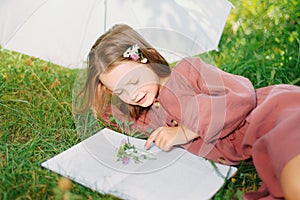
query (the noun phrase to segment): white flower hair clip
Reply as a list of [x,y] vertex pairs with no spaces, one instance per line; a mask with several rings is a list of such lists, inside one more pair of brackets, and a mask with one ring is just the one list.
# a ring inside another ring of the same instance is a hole
[[135,44],[130,47],[123,53],[123,57],[127,58],[131,58],[132,60],[136,61],[141,58],[141,63],[147,63],[147,58],[144,58],[142,54],[139,50],[139,46],[136,44]]

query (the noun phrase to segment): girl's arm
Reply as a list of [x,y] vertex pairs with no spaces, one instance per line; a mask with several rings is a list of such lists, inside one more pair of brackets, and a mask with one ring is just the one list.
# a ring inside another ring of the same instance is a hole
[[[154,141],[156,146],[164,150],[170,150],[173,145],[184,144],[200,136],[205,142],[209,143],[226,136],[239,126],[244,121],[246,117],[256,105],[256,97],[254,89],[249,80],[243,77],[227,73],[213,66],[207,64],[198,59],[189,58],[182,61],[174,68],[173,77],[174,83],[169,83],[174,90],[174,94],[180,94],[182,90],[189,90],[185,94],[190,96],[184,96],[184,100],[178,98],[180,102],[182,115],[181,118],[181,126],[177,127],[160,127],[152,133],[145,144],[145,149],[149,148],[151,143]],[[181,87],[178,92],[178,86]]]
[[147,149],[150,147],[151,143],[155,141],[155,145],[161,149],[165,151],[168,151],[173,147],[171,146],[185,144],[192,140],[197,138],[199,135],[188,129],[185,126],[173,127],[162,126],[154,131],[149,137],[146,142],[144,147]]
[[182,84],[187,84],[190,90],[193,90],[193,94],[185,102],[181,102],[182,118],[182,122],[187,128],[196,133],[206,142],[211,142],[219,138],[225,137],[237,128],[241,124],[256,105],[256,93],[250,81],[243,77],[227,73],[196,58],[188,58],[179,63],[180,67],[175,67],[175,75],[178,76],[177,80],[185,82]]

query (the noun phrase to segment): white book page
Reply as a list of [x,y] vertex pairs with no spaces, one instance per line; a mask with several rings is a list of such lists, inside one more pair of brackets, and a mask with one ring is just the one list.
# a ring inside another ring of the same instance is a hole
[[[162,199],[209,199],[221,188],[226,178],[230,177],[235,173],[237,169],[233,167],[217,164],[217,170],[208,160],[194,155],[181,148],[174,148],[166,153],[153,145],[147,152],[143,148],[145,140],[133,138],[108,129],[104,129],[85,140],[65,151],[42,163],[43,167],[69,178],[80,184],[104,194],[111,194],[124,199],[143,199],[147,200]],[[125,165],[122,161],[118,161],[117,152],[124,139],[136,147],[139,155],[146,155],[147,159],[139,159],[139,163],[134,162],[132,158]]]

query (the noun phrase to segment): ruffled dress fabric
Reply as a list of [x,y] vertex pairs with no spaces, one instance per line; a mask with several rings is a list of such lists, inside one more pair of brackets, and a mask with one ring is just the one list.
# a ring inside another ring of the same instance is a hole
[[223,164],[235,165],[246,159],[252,158],[256,169],[262,181],[261,188],[257,191],[245,194],[243,199],[279,199],[283,196],[279,180],[281,171],[287,162],[300,153],[299,143],[300,139],[300,88],[292,85],[276,85],[262,88],[255,90],[249,80],[243,77],[227,73],[196,58],[185,58],[175,66],[169,79],[162,88],[155,102],[149,111],[140,117],[134,124],[133,129],[146,130],[150,128],[155,129],[161,126],[177,126],[184,125],[191,130],[199,134],[200,138],[182,146],[192,153]]

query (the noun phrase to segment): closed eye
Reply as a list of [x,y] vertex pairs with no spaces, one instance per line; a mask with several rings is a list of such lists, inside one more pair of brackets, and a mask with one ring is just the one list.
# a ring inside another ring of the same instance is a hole
[[133,78],[129,80],[128,84],[135,85],[137,85],[139,82],[139,77],[133,77]]
[[123,93],[123,89],[116,89],[118,90],[114,90],[113,93],[112,91],[113,95],[117,95],[118,96],[122,94]]

